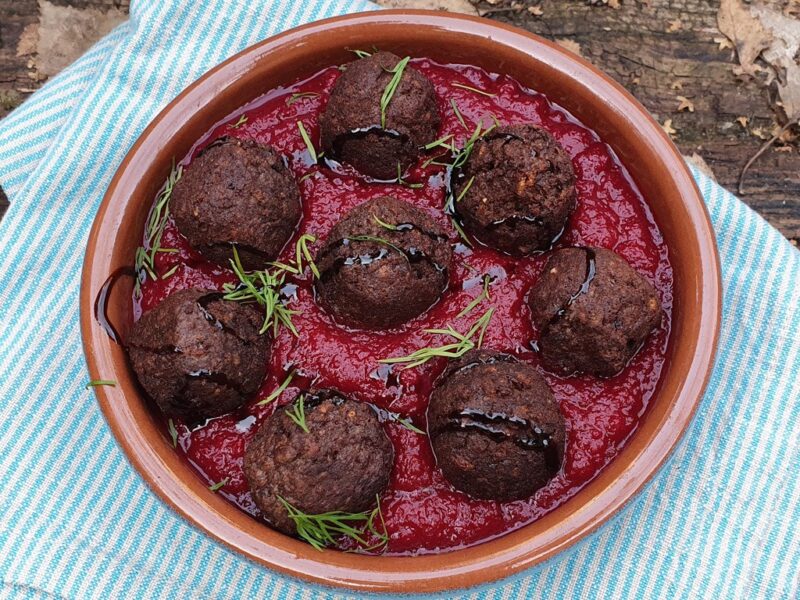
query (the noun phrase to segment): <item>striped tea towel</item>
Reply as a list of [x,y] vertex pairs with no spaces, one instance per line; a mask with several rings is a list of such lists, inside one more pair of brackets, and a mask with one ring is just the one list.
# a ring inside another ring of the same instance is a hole
[[[128,148],[157,112],[195,78],[234,52],[286,28],[333,14],[372,8],[364,1],[303,0],[131,1],[131,18],[0,123],[0,182],[12,204],[0,227],[0,596],[7,598],[302,598],[353,597],[279,575],[228,550],[182,520],[151,493],[123,456],[89,391],[78,323],[79,276],[88,232],[102,195]],[[669,462],[643,492],[603,528],[562,555],[517,577],[447,597],[748,598],[798,598],[800,587],[800,253],[746,206],[700,174],[696,174],[719,236],[725,294],[721,341],[717,364],[696,418]]]

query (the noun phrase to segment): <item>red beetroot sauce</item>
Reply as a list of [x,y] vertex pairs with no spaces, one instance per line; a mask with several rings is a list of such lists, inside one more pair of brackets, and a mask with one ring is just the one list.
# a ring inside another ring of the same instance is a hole
[[[547,256],[514,259],[475,244],[473,251],[458,244],[448,289],[439,303],[424,315],[392,331],[350,331],[336,325],[314,302],[310,270],[290,281],[299,287],[289,307],[299,313],[293,319],[299,339],[283,328],[273,346],[266,379],[255,399],[235,414],[217,418],[192,429],[178,422],[178,451],[208,484],[226,481],[217,493],[258,518],[242,469],[244,449],[260,425],[276,410],[309,386],[335,388],[351,396],[411,417],[418,428],[425,429],[427,401],[433,381],[446,366],[441,359],[407,371],[395,365],[396,381],[378,377],[378,359],[408,354],[420,348],[448,343],[451,339],[421,331],[450,324],[463,333],[490,306],[496,310],[485,336],[484,347],[509,352],[538,368],[550,385],[565,417],[568,435],[564,468],[549,484],[527,500],[503,503],[473,500],[452,488],[437,469],[428,438],[392,422],[384,425],[396,451],[390,486],[380,499],[389,539],[386,552],[394,554],[426,553],[476,544],[531,522],[568,500],[614,458],[639,421],[659,380],[669,334],[672,299],[672,274],[666,247],[643,198],[609,147],[566,111],[508,77],[492,75],[471,66],[443,66],[422,58],[411,63],[434,83],[442,117],[441,135],[454,134],[457,146],[463,145],[478,121],[488,128],[494,115],[502,124],[533,122],[549,130],[571,155],[576,172],[579,203],[558,246],[591,245],[614,249],[656,286],[665,311],[661,326],[622,373],[608,380],[587,376],[562,378],[542,370],[531,343],[538,338],[524,299],[541,271]],[[333,66],[298,84],[272,91],[236,112],[208,133],[181,163],[187,165],[210,142],[223,135],[252,139],[274,146],[286,156],[302,193],[304,217],[296,236],[309,232],[318,237],[313,253],[335,223],[353,206],[382,195],[393,195],[424,209],[447,229],[454,245],[461,241],[444,213],[444,167],[412,168],[405,180],[425,183],[422,189],[366,182],[355,173],[338,173],[313,163],[295,123],[300,119],[316,145],[319,139],[318,117],[340,71]],[[209,263],[193,250],[169,221],[161,245],[180,250],[156,255],[156,271],[162,275],[177,264],[177,270],[166,280],[146,281],[134,310],[137,315],[152,308],[171,293],[189,287],[220,289],[223,283],[238,281],[232,272]],[[484,272],[495,277],[489,299],[463,318],[455,316],[481,292]],[[272,393],[294,367],[300,371],[275,403],[256,407],[256,400]],[[453,85],[459,83],[490,92],[491,98]],[[292,242],[278,258],[284,262],[294,257]],[[449,100],[455,102],[468,127],[461,125]],[[233,127],[243,113],[247,123]],[[301,92],[317,94],[291,98]]]

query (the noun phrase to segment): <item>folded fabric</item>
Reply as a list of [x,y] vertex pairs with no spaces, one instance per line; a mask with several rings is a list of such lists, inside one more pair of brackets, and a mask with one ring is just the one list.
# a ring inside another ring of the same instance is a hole
[[[155,497],[125,459],[85,384],[88,378],[81,347],[78,300],[80,272],[88,232],[104,191],[130,145],[161,108],[199,75],[241,48],[292,26],[343,12],[372,9],[368,2],[264,0],[190,2],[186,0],[132,1],[131,18],[0,123],[0,182],[12,204],[0,227],[0,597],[117,598],[353,597],[346,593],[300,582],[252,563],[192,527]],[[448,597],[622,597],[797,598],[800,594],[800,285],[800,255],[770,226],[730,194],[698,173],[697,179],[712,216],[720,247],[724,288],[724,313],[717,365],[693,423],[669,461],[641,494],[600,530],[561,555],[518,576]]]

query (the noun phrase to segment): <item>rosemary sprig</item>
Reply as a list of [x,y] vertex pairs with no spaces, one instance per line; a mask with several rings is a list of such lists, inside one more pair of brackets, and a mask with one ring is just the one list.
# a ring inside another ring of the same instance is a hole
[[450,100],[451,106],[455,115],[460,123],[464,128],[466,130],[470,130],[466,123],[455,101],[452,97]]
[[410,59],[408,56],[398,62],[389,72],[394,74],[386,86],[380,100],[381,122],[381,128],[386,128],[386,112],[393,96],[400,83],[404,70]]
[[281,394],[288,386],[292,380],[295,373],[295,371],[291,371],[282,383],[270,394],[265,398],[257,402],[257,406],[268,404],[278,398]]
[[307,244],[316,242],[316,237],[311,234],[303,234],[296,243],[295,248],[295,254],[294,265],[289,265],[275,261],[269,263],[273,266],[281,270],[289,272],[295,275],[302,275],[304,268],[304,259],[315,277],[319,279],[320,275]]
[[222,480],[207,487],[210,491],[215,492],[222,488],[222,487],[228,483],[229,479],[228,477],[227,477]]
[[464,316],[470,312],[484,300],[490,299],[489,288],[492,282],[492,277],[486,273],[483,277],[483,288],[482,292],[467,305],[457,316],[457,318]]
[[357,57],[362,59],[365,58],[372,56],[372,52],[365,51],[358,49],[351,49],[347,48],[347,50],[354,53]]
[[460,202],[466,194],[474,182],[475,176],[471,176],[459,194],[455,199],[456,203]]
[[399,162],[397,165],[397,182],[399,185],[408,187],[412,189],[419,189],[423,187],[423,183],[411,183],[404,180],[402,176],[402,168]]
[[488,97],[495,97],[497,94],[487,92],[478,88],[471,86],[458,83],[452,83],[451,86],[463,89]]
[[177,446],[178,433],[174,423],[173,419],[170,418],[168,422],[168,430],[172,444],[173,448],[176,448]]
[[297,313],[286,308],[280,300],[280,290],[285,281],[286,270],[278,268],[273,271],[266,270],[249,273],[244,270],[234,244],[233,249],[234,257],[231,261],[232,269],[241,282],[237,285],[231,284],[223,284],[224,300],[247,302],[255,302],[264,308],[265,314],[264,322],[260,331],[261,335],[271,328],[276,337],[281,325],[287,326],[294,335],[299,336],[290,318]]
[[451,215],[450,217],[451,223],[464,243],[467,247],[472,248],[473,246],[466,233],[461,225],[455,217]]
[[302,121],[297,121],[297,126],[300,132],[300,134],[314,163],[318,162],[318,157],[315,149],[306,130]]
[[302,393],[292,406],[284,411],[291,420],[306,433],[310,432],[306,423],[305,414],[305,395]]
[[414,425],[410,418],[406,417],[407,418],[403,418],[399,417],[395,419],[395,423],[396,422],[405,428],[413,432],[421,435],[425,435],[424,431]]
[[[366,550],[373,550],[386,545],[389,541],[380,505],[380,499],[376,496],[377,505],[375,509],[358,513],[347,513],[340,511],[334,511],[318,514],[306,514],[280,496],[277,497],[296,526],[298,536],[317,550],[322,551],[327,546],[335,545],[338,538],[343,536],[351,539],[363,546],[367,546],[366,534],[370,533],[377,537],[379,541],[375,544],[366,548]],[[377,529],[376,522],[379,518],[381,522],[382,532]]]
[[457,150],[454,145],[452,140],[454,136],[452,134],[448,134],[424,146],[424,150],[430,150],[437,147],[442,147],[446,149],[451,152],[456,152]]
[[347,239],[350,241],[371,241],[379,244],[384,245],[392,249],[401,254],[404,258],[408,259],[404,250],[400,247],[386,239],[376,236],[368,235],[364,235],[350,236]]
[[[144,270],[151,279],[157,279],[155,272],[155,254],[161,250],[160,245],[162,236],[169,217],[169,203],[175,184],[180,180],[183,170],[182,164],[176,167],[173,162],[172,169],[163,189],[159,195],[152,209],[148,219],[145,234],[145,244],[137,249],[135,256],[135,269],[138,275]],[[138,296],[141,292],[141,276],[137,276],[133,292]]]
[[398,227],[396,225],[388,223],[379,218],[377,215],[373,214],[372,216],[374,221],[380,226],[390,231],[398,231]]
[[[466,333],[462,334],[449,325],[446,329],[425,329],[427,333],[447,335],[453,338],[457,341],[437,347],[422,348],[406,356],[382,359],[378,362],[389,364],[400,363],[409,363],[403,369],[412,368],[423,364],[436,357],[457,358],[462,356],[472,349],[481,347],[485,333],[494,312],[494,308],[490,308],[478,319]],[[471,339],[477,335],[477,342]]]
[[161,276],[161,280],[165,280],[172,276],[176,272],[180,265],[176,264]]
[[85,385],[85,389],[89,389],[92,387],[103,386],[107,386],[116,387],[116,382],[112,380],[91,380]]
[[316,97],[320,95],[315,92],[296,92],[286,99],[286,105],[290,106],[296,102],[303,98],[307,98]]
[[231,129],[237,129],[239,128],[248,122],[248,117],[246,114],[242,114],[236,123],[230,126]]

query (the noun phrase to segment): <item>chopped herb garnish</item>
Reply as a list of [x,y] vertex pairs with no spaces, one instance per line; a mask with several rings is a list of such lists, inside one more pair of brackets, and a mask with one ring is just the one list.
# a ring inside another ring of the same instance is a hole
[[307,179],[313,176],[315,172],[314,171],[310,171],[306,173],[298,180],[298,184],[303,182]]
[[[375,509],[358,513],[347,513],[340,511],[335,511],[319,514],[308,514],[301,511],[282,497],[277,497],[296,526],[298,536],[317,550],[322,551],[327,546],[335,545],[339,537],[346,537],[352,539],[367,551],[376,549],[386,545],[389,541],[380,505],[380,500],[376,495],[377,505]],[[366,538],[369,533],[378,538],[378,542],[370,547]],[[381,521],[382,532],[377,529],[377,518]]]
[[290,97],[286,99],[286,105],[290,106],[296,102],[303,98],[307,98],[316,97],[320,95],[315,92],[295,92]]
[[170,277],[176,272],[180,265],[176,264],[161,276],[162,281],[163,280],[167,279]]
[[256,403],[259,405],[264,405],[269,403],[273,401],[278,398],[281,394],[288,386],[292,380],[295,372],[291,371],[284,381],[279,385],[280,386],[265,398]]
[[451,216],[451,223],[461,238],[465,245],[471,248],[472,244],[461,225],[455,217]]
[[457,318],[464,316],[470,312],[485,299],[490,299],[489,288],[492,282],[492,277],[486,273],[483,277],[483,288],[482,292],[465,307],[457,316]]
[[349,236],[347,239],[351,241],[370,241],[384,245],[391,248],[399,253],[407,259],[408,259],[405,252],[402,248],[383,238],[375,236],[367,235],[358,235],[356,236]]
[[[444,329],[426,329],[425,332],[429,333],[446,335],[455,338],[456,342],[437,347],[422,348],[407,356],[382,359],[378,362],[390,364],[399,363],[409,363],[403,369],[412,368],[423,364],[436,357],[457,358],[462,356],[472,349],[481,347],[485,333],[494,312],[494,308],[490,308],[479,318],[465,334],[458,333],[451,325]],[[471,339],[477,335],[477,343]]]
[[281,325],[287,326],[296,337],[298,334],[291,320],[292,315],[297,313],[286,308],[281,301],[280,292],[285,280],[285,269],[278,268],[273,271],[266,270],[249,273],[244,270],[234,244],[233,249],[234,257],[231,261],[232,269],[241,282],[237,285],[227,283],[223,287],[225,300],[257,303],[265,310],[265,317],[260,333],[264,333],[272,327],[275,337]]
[[306,395],[302,394],[299,397],[291,407],[285,410],[286,415],[307,434],[309,430],[306,423],[305,414],[305,407],[304,403]]
[[169,217],[169,203],[174,186],[181,179],[183,167],[179,164],[176,168],[173,163],[173,167],[163,189],[160,193],[152,209],[148,219],[145,234],[145,245],[137,249],[135,256],[135,269],[137,273],[137,278],[134,288],[134,294],[138,296],[141,292],[142,270],[152,279],[157,279],[155,272],[155,254],[161,250],[160,245],[162,236]]
[[320,274],[314,262],[307,244],[316,242],[316,236],[309,234],[303,234],[296,243],[295,247],[296,253],[294,261],[294,265],[288,265],[278,262],[270,262],[271,265],[281,270],[289,272],[295,275],[302,275],[304,268],[304,260],[306,261],[314,276],[319,279]]
[[455,200],[456,203],[460,202],[466,194],[474,182],[475,176],[471,176]]
[[410,418],[406,417],[407,418],[400,418],[398,414],[396,422],[405,428],[413,432],[418,434],[425,435],[424,431],[414,425]]
[[162,253],[176,253],[180,252],[180,250],[175,248],[158,248],[155,252]]
[[399,162],[397,165],[397,182],[399,185],[408,187],[414,189],[418,189],[423,187],[423,183],[410,183],[404,180],[402,176],[402,168]]
[[318,160],[317,154],[313,144],[311,141],[302,121],[297,121],[297,126],[300,132],[301,136],[314,163],[316,163]]
[[400,83],[404,70],[410,59],[408,56],[398,62],[389,72],[394,74],[386,86],[380,100],[381,120],[381,128],[386,128],[386,114],[388,107],[395,92]]
[[112,380],[93,380],[86,383],[85,389],[88,389],[92,387],[103,386],[107,386],[116,387],[116,382]]
[[229,478],[227,477],[222,480],[209,486],[208,489],[213,492],[216,492],[229,482]]
[[452,134],[448,134],[424,146],[424,150],[430,150],[437,147],[442,147],[452,152],[456,152],[457,151],[452,141],[448,142],[450,140],[452,140],[453,136]]
[[380,219],[377,215],[373,214],[372,216],[376,223],[380,226],[388,230],[393,231],[397,231],[398,227],[395,225],[386,222]]
[[359,58],[366,58],[372,56],[372,53],[358,49],[350,49],[348,48],[347,50],[354,53]]
[[230,126],[232,130],[233,129],[237,129],[239,128],[248,122],[248,117],[246,114],[242,114],[244,115],[241,115],[236,123]]
[[168,430],[171,440],[173,448],[177,448],[178,433],[173,420],[171,417],[168,421]]
[[456,83],[452,83],[451,86],[471,91],[475,93],[489,97],[495,97],[497,94],[487,92],[483,90],[467,85]]
[[453,111],[461,125],[467,130],[469,129],[454,99],[451,97],[450,101]]

